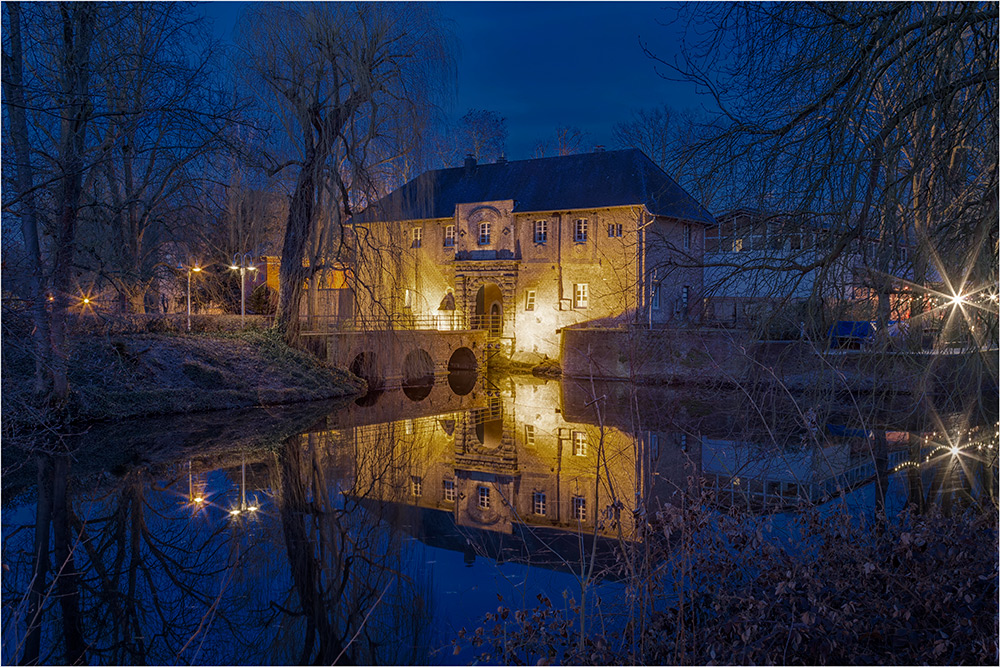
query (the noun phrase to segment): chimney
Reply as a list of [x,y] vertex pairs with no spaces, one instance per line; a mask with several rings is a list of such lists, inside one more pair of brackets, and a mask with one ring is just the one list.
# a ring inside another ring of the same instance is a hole
[[477,163],[476,158],[471,154],[467,154],[465,158],[464,171],[467,176],[471,175]]
[[504,165],[507,163],[507,159],[503,153],[501,153],[497,160],[497,164]]

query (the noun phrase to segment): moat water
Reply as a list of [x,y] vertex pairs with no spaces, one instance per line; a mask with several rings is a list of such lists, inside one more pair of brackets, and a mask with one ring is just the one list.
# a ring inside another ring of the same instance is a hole
[[[914,502],[963,503],[980,494],[996,494],[996,425],[964,415],[923,415],[904,405],[868,407],[838,399],[767,397],[514,376],[501,378],[455,378],[418,392],[388,391],[346,403],[327,403],[97,425],[72,439],[69,454],[13,457],[5,451],[3,513],[3,663],[15,663],[36,643],[40,663],[63,663],[76,649],[87,663],[292,664],[350,662],[358,664],[468,664],[479,654],[471,639],[488,614],[552,606],[571,610],[586,596],[593,620],[604,632],[615,632],[629,623],[627,551],[657,538],[649,529],[658,510],[699,498],[715,511],[787,514],[806,504],[852,504],[859,513]],[[33,555],[40,537],[51,554],[40,579]]]

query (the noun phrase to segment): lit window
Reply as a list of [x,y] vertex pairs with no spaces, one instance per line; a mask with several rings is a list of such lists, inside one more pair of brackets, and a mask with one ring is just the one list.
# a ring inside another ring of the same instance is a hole
[[545,244],[547,241],[547,220],[537,220],[534,224],[534,242],[537,244]]
[[623,233],[623,225],[620,223],[608,223],[608,237],[610,238],[621,237]]
[[415,497],[420,497],[422,494],[422,477],[411,477],[411,494]]
[[412,239],[411,247],[416,248],[421,247],[422,235],[422,227],[414,227],[411,231],[411,241]]
[[743,239],[738,238],[733,240],[733,244],[732,249],[733,252],[741,252],[743,248]]
[[485,486],[478,486],[478,499],[479,507],[483,509],[488,509],[490,506],[490,489]]
[[575,495],[572,499],[573,517],[579,521],[586,521],[586,499]]
[[654,311],[660,309],[660,289],[658,284],[654,284],[652,287],[651,300],[651,305]]
[[404,292],[404,308],[412,308],[414,299],[414,291],[408,288]]
[[691,225],[686,223],[683,227],[683,249],[687,250],[691,248]]
[[533,447],[535,444],[535,426],[532,424],[525,424],[525,442],[526,446]]
[[534,311],[535,307],[536,291],[534,290],[526,290],[525,309],[527,311]]
[[586,433],[581,431],[573,431],[573,456],[587,456],[587,442]]
[[574,241],[578,243],[583,243],[587,241],[588,227],[588,219],[577,219],[575,222],[575,228]]
[[547,514],[546,502],[546,494],[543,492],[534,492],[533,497],[533,514],[543,516]]
[[588,284],[574,284],[574,308],[588,308],[589,290]]
[[491,241],[490,239],[491,233],[491,222],[482,222],[479,226],[479,245],[489,245]]
[[454,247],[455,243],[455,225],[446,225],[444,229],[443,246],[446,247]]
[[447,501],[452,502],[456,500],[456,489],[455,484],[453,480],[443,480],[443,490],[444,500]]

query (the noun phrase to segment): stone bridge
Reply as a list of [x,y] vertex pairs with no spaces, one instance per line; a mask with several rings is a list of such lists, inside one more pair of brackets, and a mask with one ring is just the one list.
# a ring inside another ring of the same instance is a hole
[[406,390],[423,387],[432,387],[434,383],[447,379],[451,384],[457,375],[474,378],[476,374],[484,372],[489,356],[498,350],[500,343],[485,330],[440,331],[434,330],[384,330],[376,331],[308,332],[302,334],[303,347],[333,365],[346,369],[367,380],[372,389],[392,389],[402,387]]

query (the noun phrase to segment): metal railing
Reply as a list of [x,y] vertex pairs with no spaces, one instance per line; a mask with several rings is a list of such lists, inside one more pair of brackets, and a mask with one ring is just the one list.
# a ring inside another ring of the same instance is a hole
[[301,321],[302,331],[308,333],[355,332],[378,331],[471,331],[484,330],[497,337],[502,331],[502,320],[501,316],[481,315],[466,316],[456,313],[452,315],[424,315],[420,316],[402,315],[391,317],[364,318],[358,317],[347,318],[338,316],[315,316],[311,318],[303,317]]

